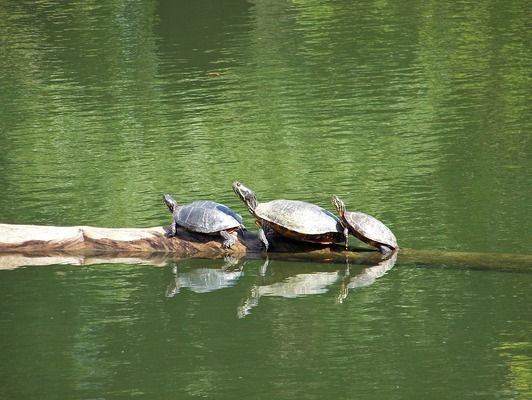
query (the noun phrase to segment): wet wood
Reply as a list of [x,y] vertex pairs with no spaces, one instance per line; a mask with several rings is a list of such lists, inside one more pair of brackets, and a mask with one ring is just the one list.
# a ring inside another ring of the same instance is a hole
[[[256,233],[247,231],[238,233],[239,242],[230,249],[223,248],[221,237],[198,234],[179,229],[176,237],[168,238],[164,227],[141,228],[102,228],[86,226],[60,227],[48,226],[0,224],[0,268],[14,268],[24,265],[40,265],[65,264],[82,265],[113,262],[158,265],[164,265],[173,260],[188,258],[219,258],[225,256],[262,258],[264,254]],[[492,269],[510,271],[532,271],[532,255],[488,253],[472,253],[401,249],[398,258],[398,264],[415,265],[427,267],[462,267],[480,269]],[[273,239],[268,257],[275,258],[324,262],[349,262],[355,264],[374,265],[383,260],[379,252],[364,249],[351,249],[347,252],[341,245],[328,247],[302,243],[283,239]]]

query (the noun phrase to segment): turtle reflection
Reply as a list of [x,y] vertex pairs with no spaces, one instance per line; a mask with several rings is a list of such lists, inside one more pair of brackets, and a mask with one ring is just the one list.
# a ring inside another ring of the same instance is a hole
[[374,283],[376,279],[381,277],[392,268],[393,268],[396,262],[398,252],[395,251],[375,265],[364,268],[355,272],[350,267],[348,261],[347,264],[346,273],[337,296],[337,302],[342,303],[348,295],[349,290],[368,286]]
[[[237,309],[237,317],[242,318],[250,314],[252,309],[258,305],[261,297],[267,296],[274,297],[294,298],[307,295],[324,294],[334,285],[340,281],[340,286],[336,301],[341,304],[347,296],[350,290],[371,285],[394,266],[397,258],[397,251],[384,258],[378,257],[375,261],[375,265],[359,268],[350,268],[348,261],[345,267],[337,268],[333,265],[323,266],[327,270],[315,271],[315,265],[309,264],[300,264],[299,268],[295,265],[288,268],[284,265],[273,272],[269,265],[268,259],[261,268],[259,280],[250,290],[248,295]],[[312,266],[311,270],[302,272],[300,268],[305,265]]]
[[243,267],[239,260],[231,257],[225,257],[222,267],[205,267],[203,266],[183,268],[177,265],[173,266],[174,281],[167,287],[166,294],[167,297],[172,297],[179,293],[183,288],[187,288],[191,291],[197,293],[206,293],[234,286],[244,274]]
[[290,266],[290,268],[282,268],[278,271],[273,272],[268,270],[269,261],[267,259],[260,269],[261,278],[259,283],[252,286],[248,295],[237,309],[237,317],[242,318],[250,314],[252,308],[257,306],[261,297],[265,296],[269,296],[289,298],[326,293],[331,285],[337,282],[341,276],[341,271],[337,269],[324,271],[306,271],[303,273],[295,273],[296,266]]

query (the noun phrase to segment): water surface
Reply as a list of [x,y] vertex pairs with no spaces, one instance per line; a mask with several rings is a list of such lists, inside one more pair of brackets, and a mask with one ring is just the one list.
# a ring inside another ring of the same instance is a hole
[[[281,198],[308,200],[330,209],[330,194],[341,195],[348,208],[374,214],[387,223],[405,248],[530,254],[532,204],[530,4],[521,0],[505,3],[493,1],[409,2],[310,1],[186,2],[6,1],[0,3],[0,223],[147,227],[170,223],[170,216],[159,195],[170,192],[182,203],[202,198],[223,202],[253,222],[230,186],[237,179],[256,190],[260,201]],[[274,261],[264,270],[262,259],[227,266],[223,260],[168,262],[160,268],[133,265],[53,266],[0,270],[0,398],[120,398],[130,394],[152,399],[175,397],[254,398],[525,398],[532,393],[530,274],[407,265],[400,261],[383,275],[354,266],[348,270],[358,279],[350,280],[344,264]]]

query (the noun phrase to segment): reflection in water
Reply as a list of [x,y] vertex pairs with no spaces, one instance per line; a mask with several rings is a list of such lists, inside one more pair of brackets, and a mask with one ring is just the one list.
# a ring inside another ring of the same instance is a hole
[[[237,317],[242,318],[250,314],[252,309],[258,305],[261,297],[274,297],[293,298],[311,295],[325,294],[333,284],[337,283],[341,276],[341,270],[327,271],[313,271],[286,276],[287,269],[284,270],[285,274],[267,274],[270,261],[266,260],[259,270],[261,276],[258,283],[252,286],[248,295],[237,309]],[[374,283],[376,279],[382,276],[394,266],[397,258],[397,252],[395,252],[374,266],[367,267],[357,272],[356,274],[352,272],[348,262],[346,260],[346,268],[344,278],[337,297],[337,302],[342,303],[347,296],[350,289],[361,287],[368,286]]]
[[[242,318],[250,314],[252,308],[258,305],[260,297],[265,296],[275,296],[287,298],[293,298],[302,296],[327,293],[329,286],[337,281],[339,277],[339,271],[333,271],[329,272],[323,272],[301,273],[286,277],[281,274],[280,276],[283,280],[279,282],[256,284],[250,289],[248,297],[243,300],[242,305],[237,308],[237,317]],[[261,281],[271,281],[265,277],[268,271],[269,260],[266,260],[264,264],[260,267]],[[275,279],[275,274],[269,277]]]
[[[376,279],[382,276],[394,266],[397,258],[397,251],[375,265],[355,270],[351,268],[347,260],[345,270],[328,265],[298,263],[294,265],[279,263],[279,267],[272,271],[268,258],[258,269],[256,283],[248,290],[248,294],[237,308],[237,317],[242,318],[250,314],[252,309],[258,306],[261,297],[270,297],[295,298],[313,295],[319,295],[327,293],[332,285],[342,281],[336,298],[338,303],[342,303],[348,295],[350,289],[368,286],[374,283]],[[232,287],[243,277],[245,264],[240,260],[230,257],[226,257],[222,266],[215,265],[188,268],[175,265],[172,270],[174,277],[173,281],[166,290],[166,297],[173,297],[180,293],[183,288],[187,288],[195,293],[206,293]],[[213,264],[216,260],[209,260],[207,264]],[[319,271],[323,268],[327,269]]]
[[[244,265],[246,275],[233,287],[208,294],[185,293],[170,299],[164,299],[164,284],[168,282],[169,268],[109,264],[105,265],[32,267],[0,271],[0,344],[3,362],[0,368],[9,378],[0,389],[0,398],[31,398],[45,386],[47,393],[41,398],[114,398],[142,394],[147,398],[192,397],[282,399],[319,398],[351,399],[346,393],[369,393],[380,387],[386,392],[367,399],[398,398],[396,387],[387,390],[390,381],[402,387],[399,398],[410,398],[420,390],[420,375],[429,383],[422,387],[424,397],[435,398],[462,398],[461,393],[493,393],[496,398],[528,398],[530,377],[530,274],[412,267],[405,263],[367,289],[357,291],[342,305],[335,304],[334,299],[345,269],[342,264],[273,261],[261,277],[258,269],[262,261],[253,260]],[[310,284],[306,293],[329,292],[301,299],[263,299],[248,318],[237,319],[235,309],[249,293],[251,285],[272,295],[276,283],[304,281],[316,274],[318,284]],[[346,285],[363,277],[366,285],[384,271],[376,263],[369,269],[351,264]],[[221,260],[184,260],[178,267],[178,273],[187,274],[195,268],[221,270]],[[300,390],[314,385],[313,394]],[[450,381],[454,382],[451,394],[447,396]]]
[[342,303],[348,295],[349,290],[368,286],[374,283],[376,279],[380,278],[392,268],[393,268],[396,262],[398,252],[396,251],[376,265],[365,268],[355,274],[352,274],[348,261],[346,260],[347,263],[346,274],[337,297],[337,302]]
[[219,268],[207,267],[199,267],[191,269],[180,269],[178,265],[173,266],[174,282],[167,288],[166,297],[172,297],[179,293],[182,288],[187,288],[196,293],[205,293],[229,287],[234,286],[243,275],[243,264],[241,265],[238,259],[230,257],[225,257],[223,266]]

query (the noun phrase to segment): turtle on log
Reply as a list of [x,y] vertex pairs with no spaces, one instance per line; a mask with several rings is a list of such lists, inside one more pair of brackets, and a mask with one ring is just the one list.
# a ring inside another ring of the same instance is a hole
[[191,232],[196,232],[211,235],[220,235],[224,240],[223,244],[224,248],[229,248],[237,242],[237,238],[232,234],[240,229],[245,229],[241,216],[225,205],[216,202],[204,200],[195,201],[189,204],[183,205],[179,205],[173,197],[167,194],[163,194],[163,201],[173,215],[173,222],[167,235],[169,237],[175,236],[177,231],[177,226],[180,226]]
[[388,254],[398,249],[397,239],[393,233],[386,225],[376,218],[368,214],[361,212],[352,212],[346,211],[344,202],[337,196],[333,194],[331,201],[336,209],[344,227],[345,243],[347,250],[348,246],[348,232],[352,233],[355,237],[371,246],[376,248],[383,254]]
[[234,191],[246,205],[250,213],[256,218],[259,229],[258,235],[266,250],[269,248],[268,234],[271,230],[284,237],[299,241],[323,244],[331,244],[343,241],[343,228],[339,219],[332,213],[314,204],[302,201],[280,199],[262,203],[258,203],[255,193],[240,182],[233,182]]

